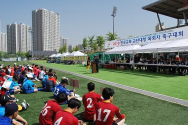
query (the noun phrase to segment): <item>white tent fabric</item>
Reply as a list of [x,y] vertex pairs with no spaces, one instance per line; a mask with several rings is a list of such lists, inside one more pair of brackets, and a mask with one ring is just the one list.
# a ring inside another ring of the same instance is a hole
[[70,54],[66,56],[68,57],[72,57],[79,56],[85,56],[85,54],[79,51],[75,51]]
[[159,49],[158,51],[161,52],[171,52],[184,51],[188,51],[188,39],[182,39],[180,40],[174,40],[166,44],[160,48]]
[[59,56],[61,57],[65,57],[70,54],[68,53],[64,53]]
[[55,57],[57,55],[55,54],[52,55],[48,57]]
[[141,48],[141,46],[139,45],[131,45],[129,46],[122,46],[113,48],[113,49],[106,52],[104,53],[107,54],[116,54],[129,53],[133,53],[133,51],[139,48]]
[[157,52],[157,50],[166,44],[172,41],[167,41],[165,42],[160,42],[150,43],[142,47],[135,50],[134,52],[137,53],[150,53]]
[[62,55],[59,53],[54,57],[60,57]]

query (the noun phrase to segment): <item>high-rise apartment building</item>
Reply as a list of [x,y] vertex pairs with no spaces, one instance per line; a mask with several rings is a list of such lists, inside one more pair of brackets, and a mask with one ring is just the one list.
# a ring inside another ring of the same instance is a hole
[[73,45],[69,45],[68,47],[68,51],[69,53],[71,49],[72,51],[74,46]]
[[7,52],[7,37],[6,33],[2,33],[1,30],[1,20],[0,22],[0,51]]
[[21,24],[13,23],[8,25],[7,26],[7,51],[11,53],[17,53],[19,51],[23,52],[27,52],[31,50],[31,44],[32,44],[31,42],[30,31],[29,31],[31,27],[22,23]]
[[32,13],[32,19],[33,37],[33,50],[36,51],[55,51],[53,50],[59,51],[60,41],[60,15],[51,11],[49,11],[45,9],[39,9],[37,10],[33,10]]
[[67,52],[68,50],[68,38],[66,38],[60,37],[60,47],[59,48],[63,47],[65,45],[67,48]]

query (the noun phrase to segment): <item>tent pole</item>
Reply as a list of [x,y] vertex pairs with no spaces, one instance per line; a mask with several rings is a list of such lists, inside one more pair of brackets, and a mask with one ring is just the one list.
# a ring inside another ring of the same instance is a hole
[[158,72],[158,47],[157,49],[157,74]]
[[134,69],[134,62],[135,64],[134,59],[134,49],[133,51],[133,62],[132,67],[133,65],[133,71]]

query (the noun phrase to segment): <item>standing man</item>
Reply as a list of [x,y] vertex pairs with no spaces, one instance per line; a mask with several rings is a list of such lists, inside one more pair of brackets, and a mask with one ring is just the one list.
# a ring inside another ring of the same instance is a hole
[[97,55],[94,61],[96,62],[96,68],[98,74],[99,71],[98,64],[99,60]]
[[102,101],[102,98],[100,94],[94,92],[95,88],[95,84],[91,82],[87,84],[88,93],[83,96],[83,103],[85,108],[84,113],[84,120],[91,121],[93,121],[95,112],[95,104],[97,104],[97,103]]

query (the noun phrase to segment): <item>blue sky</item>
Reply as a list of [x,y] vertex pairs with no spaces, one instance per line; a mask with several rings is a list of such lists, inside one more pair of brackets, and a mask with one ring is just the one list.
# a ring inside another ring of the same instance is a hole
[[[40,8],[44,8],[48,10],[53,11],[60,14],[60,35],[64,37],[64,38],[68,38],[68,44],[76,45],[82,43],[82,39],[89,36],[94,35],[96,36],[101,35],[105,36],[108,32],[113,30],[112,26],[112,19],[111,14],[113,9],[113,5],[117,7],[117,14],[115,18],[115,31],[121,39],[126,38],[131,35],[134,36],[144,35],[150,33],[155,33],[155,27],[158,22],[157,15],[151,12],[143,10],[142,7],[158,0],[1,0],[0,5],[0,9],[1,31],[6,33],[6,25],[15,22],[20,23],[24,23],[28,25],[32,26],[32,11]],[[172,18],[160,15],[162,23],[163,21],[166,27],[176,26],[178,21]]]

